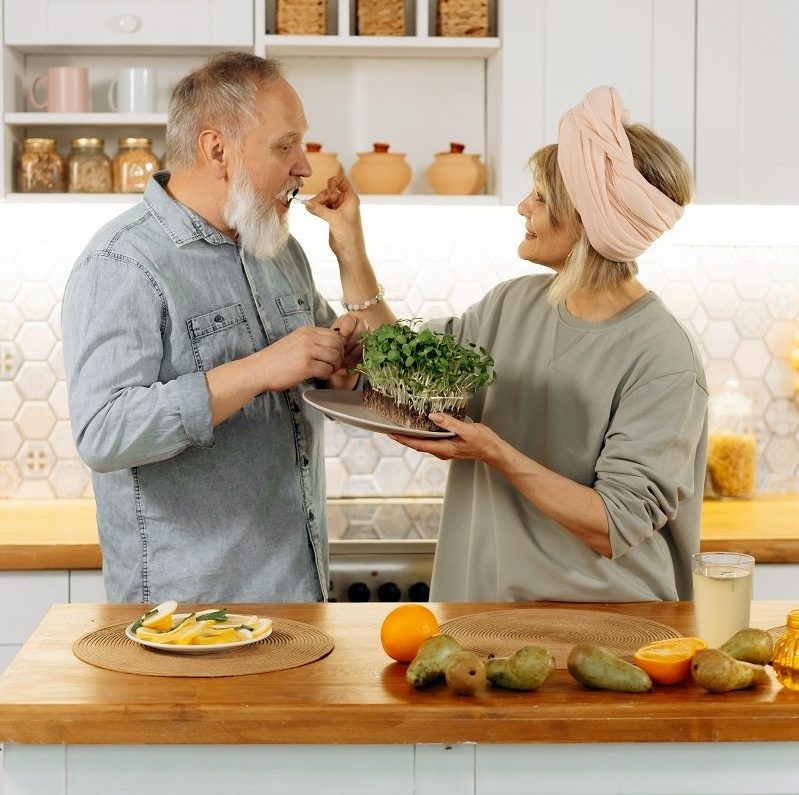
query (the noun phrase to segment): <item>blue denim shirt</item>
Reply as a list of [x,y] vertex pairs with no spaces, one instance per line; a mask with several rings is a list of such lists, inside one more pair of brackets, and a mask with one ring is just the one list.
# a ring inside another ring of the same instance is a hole
[[336,314],[317,292],[305,254],[293,237],[276,258],[258,262],[163,189],[170,175],[163,171],[149,181],[142,201],[99,230],[75,264],[65,291],[62,314],[63,342],[72,430],[79,453],[92,470],[106,589],[110,602],[159,602],[168,598],[202,602],[313,601],[327,598],[328,571],[322,415],[304,404],[301,392],[316,385],[309,381],[284,392],[264,392],[222,424],[213,429],[205,372],[223,363],[245,357],[304,325],[330,325]]

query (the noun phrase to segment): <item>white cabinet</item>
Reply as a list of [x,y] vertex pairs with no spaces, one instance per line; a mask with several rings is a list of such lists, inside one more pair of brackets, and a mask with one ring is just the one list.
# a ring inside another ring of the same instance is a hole
[[799,49],[796,44],[799,31],[799,4],[794,0],[697,0],[697,69],[696,170],[699,201],[706,203],[799,203]]
[[57,570],[53,571],[0,571],[0,604],[7,606],[0,629],[0,671],[2,671],[44,616],[52,603],[69,603],[69,587],[67,571]]
[[251,47],[253,41],[252,0],[161,0],[157,2],[93,0],[6,0],[5,43],[14,47],[90,46],[186,46]]
[[645,123],[676,145],[691,164],[693,157],[694,77],[694,0],[591,0],[533,0],[504,3],[500,22],[503,58],[496,66],[502,73],[490,76],[489,95],[490,151],[508,153],[498,168],[498,178],[503,201],[517,201],[530,190],[530,176],[525,167],[527,157],[543,145],[556,142],[559,120],[564,111],[575,105],[588,90],[599,85],[615,85],[631,112],[632,120]]

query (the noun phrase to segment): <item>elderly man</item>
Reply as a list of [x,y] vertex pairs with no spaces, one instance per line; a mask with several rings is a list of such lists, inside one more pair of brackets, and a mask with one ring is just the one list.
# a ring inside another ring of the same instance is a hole
[[[339,389],[354,386],[346,368],[356,360],[363,324],[352,313],[338,317],[316,291],[307,259],[286,226],[291,198],[311,171],[300,143],[307,126],[300,100],[275,62],[240,53],[222,53],[178,83],[170,102],[166,135],[168,171],[156,174],[149,182],[142,201],[99,230],[76,262],[65,292],[62,322],[72,428],[78,451],[92,470],[108,600],[153,603],[169,598],[200,602],[324,600],[327,596],[328,574],[321,414],[304,406],[302,391],[323,382]],[[359,285],[342,274],[345,298],[355,302]]]

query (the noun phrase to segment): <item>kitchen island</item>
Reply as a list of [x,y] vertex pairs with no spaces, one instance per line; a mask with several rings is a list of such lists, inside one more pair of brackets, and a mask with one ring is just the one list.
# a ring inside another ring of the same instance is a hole
[[[336,639],[332,653],[311,665],[268,674],[210,678],[169,678],[117,673],[89,666],[72,656],[72,643],[86,631],[135,619],[142,611],[138,605],[54,605],[0,679],[0,738],[4,743],[4,795],[155,791],[198,795],[225,791],[357,793],[566,793],[799,793],[799,693],[781,688],[774,678],[756,690],[710,695],[690,683],[636,695],[586,690],[561,669],[538,692],[526,693],[489,689],[481,697],[456,697],[441,683],[416,692],[404,680],[405,667],[386,658],[379,644],[379,627],[393,604],[238,605],[235,610],[311,623]],[[528,605],[532,609],[598,610],[654,620],[687,635],[695,632],[691,603],[644,603],[617,605]],[[751,624],[765,629],[782,625],[794,602],[755,602]],[[521,605],[431,604],[441,622],[463,615]]]

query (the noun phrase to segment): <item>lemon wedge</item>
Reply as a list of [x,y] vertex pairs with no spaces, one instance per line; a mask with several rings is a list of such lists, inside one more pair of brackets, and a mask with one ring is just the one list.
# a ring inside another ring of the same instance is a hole
[[177,609],[178,605],[175,600],[167,600],[156,607],[146,618],[142,618],[141,626],[145,628],[167,631],[171,630],[172,626],[172,617]]
[[192,637],[190,643],[196,645],[210,645],[234,642],[238,641],[236,629],[230,628],[219,630],[212,628]]
[[194,613],[187,616],[168,632],[163,632],[149,628],[140,627],[135,630],[136,636],[141,639],[153,642],[164,643],[170,643],[175,642],[180,638],[184,637],[189,630],[197,626],[198,633],[202,628],[202,624],[198,624]]
[[260,618],[250,625],[253,627],[252,638],[255,639],[262,637],[272,630],[273,623],[271,619],[265,618]]

